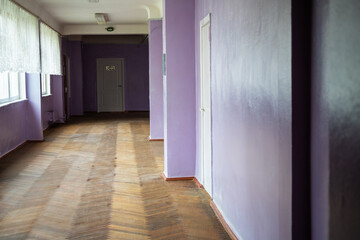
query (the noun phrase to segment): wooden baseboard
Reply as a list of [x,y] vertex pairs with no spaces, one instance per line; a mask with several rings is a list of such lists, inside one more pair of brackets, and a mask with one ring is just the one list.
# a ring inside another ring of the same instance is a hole
[[162,177],[164,181],[188,181],[192,180],[195,184],[198,187],[202,189],[204,189],[203,185],[200,183],[196,177],[185,177],[171,178],[167,178],[163,172],[161,175],[161,177]]
[[196,185],[200,188],[204,189],[203,185],[200,183],[196,177],[195,176],[193,180]]
[[221,213],[214,202],[211,199],[210,204],[210,205],[215,214],[226,231],[232,240],[238,240],[238,239],[229,226],[226,222]]
[[185,177],[171,178],[167,178],[163,172],[161,175],[161,177],[162,177],[164,181],[189,181],[194,179],[194,177]]
[[149,141],[164,141],[164,139],[151,139],[149,136]]

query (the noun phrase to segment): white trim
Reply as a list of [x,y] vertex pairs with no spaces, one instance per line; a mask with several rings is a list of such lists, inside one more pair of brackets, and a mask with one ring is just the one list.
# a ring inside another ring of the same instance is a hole
[[[9,72],[9,71],[1,73],[4,74],[3,77],[6,75],[7,75],[7,80],[4,80],[8,82],[8,86],[7,90],[8,94],[8,98],[6,98],[0,99],[0,106],[5,104],[8,103],[16,102],[16,101],[25,99],[26,97],[26,92],[25,73],[23,72]],[[11,80],[13,80],[15,79],[10,76],[15,74],[17,76],[15,80],[18,82],[17,95],[12,97],[11,96],[12,92],[11,91]]]
[[18,103],[24,101],[28,101],[28,99],[26,98],[24,99],[18,99],[13,101],[7,102],[0,104],[0,108],[5,107],[12,104]]
[[208,23],[212,24],[210,23],[211,21],[211,14],[210,13],[200,21],[200,30],[201,28],[202,27]]
[[[211,157],[210,162],[211,168],[210,172],[211,176],[210,175],[211,181],[210,179],[211,184],[210,188],[210,192],[207,191],[212,198],[213,196],[213,156],[212,152],[213,150],[212,131],[213,127],[212,122],[212,107],[211,100],[212,102],[211,85],[211,14],[209,13],[208,15],[203,18],[200,22],[200,46],[200,101],[200,110],[202,111],[204,106],[203,105],[203,72],[202,61],[203,57],[202,56],[203,54],[202,49],[203,51],[202,42],[203,42],[202,31],[203,27],[209,25],[209,46],[210,50],[209,54],[210,60],[210,71],[209,75],[210,99],[210,134],[211,138],[210,149],[210,155]],[[204,142],[203,135],[203,113],[201,112],[200,122],[201,128],[201,134],[200,145],[201,151],[202,179],[201,179],[205,190],[206,190],[205,185],[205,168],[204,153],[204,149],[203,145],[205,141]]]
[[152,21],[156,21],[163,20],[163,18],[150,18],[149,17],[148,22]]
[[[42,97],[48,96],[51,95],[51,76],[50,74],[42,73],[41,76],[41,93]],[[45,92],[43,92],[43,86],[44,88],[43,84],[45,84],[45,88],[46,88]]]

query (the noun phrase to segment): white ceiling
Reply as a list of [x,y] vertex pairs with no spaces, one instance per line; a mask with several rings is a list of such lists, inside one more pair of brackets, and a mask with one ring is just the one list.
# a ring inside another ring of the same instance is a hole
[[149,18],[161,18],[162,2],[161,0],[101,0],[97,3],[91,3],[87,0],[36,0],[42,8],[55,18],[59,22],[64,25],[85,24],[96,24],[94,13],[107,13],[111,24],[145,24]]
[[[47,16],[49,16],[60,26],[61,31],[64,35],[77,34],[123,34],[146,33],[148,19],[153,19],[162,18],[162,0],[101,0],[97,3],[91,3],[87,0],[14,0],[22,4],[26,8],[30,10],[35,10],[35,14],[41,15],[45,12]],[[104,26],[97,25],[94,15],[96,13],[108,13],[109,21],[108,25],[115,27],[115,31],[111,33],[106,33]]]

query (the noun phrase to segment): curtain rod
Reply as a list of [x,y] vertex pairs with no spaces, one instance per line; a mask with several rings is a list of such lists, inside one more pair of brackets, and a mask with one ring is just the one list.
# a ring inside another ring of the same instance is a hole
[[38,19],[41,22],[50,28],[54,31],[58,33],[62,38],[63,35],[61,33],[45,22],[37,15],[32,12],[31,11],[20,4],[16,2],[13,0],[8,0],[11,2],[27,12]]

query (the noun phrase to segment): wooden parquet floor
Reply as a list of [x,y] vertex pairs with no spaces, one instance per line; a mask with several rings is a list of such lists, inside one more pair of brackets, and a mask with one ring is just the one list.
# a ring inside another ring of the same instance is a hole
[[210,199],[204,190],[197,188],[192,181],[172,182],[164,182],[160,176],[163,170],[163,142],[148,142],[149,128],[148,114],[140,113],[129,113],[127,114],[112,114],[92,115],[74,119],[68,124],[55,127],[47,131],[45,141],[40,143],[27,143],[23,147],[0,160],[0,239],[82,239],[86,240],[97,239],[101,240],[110,239],[230,239],[209,206]]

